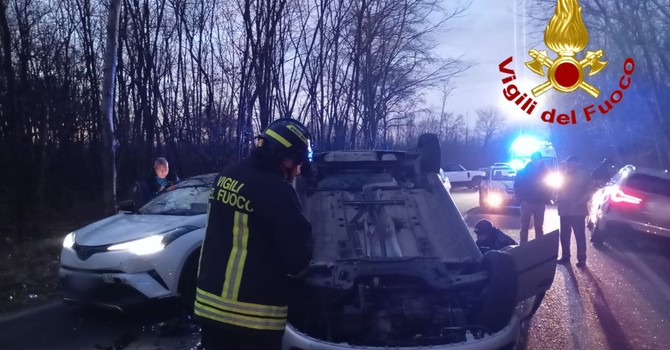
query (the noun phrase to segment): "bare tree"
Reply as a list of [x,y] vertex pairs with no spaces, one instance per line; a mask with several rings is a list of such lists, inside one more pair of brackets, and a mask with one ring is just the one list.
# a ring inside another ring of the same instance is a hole
[[105,53],[105,57],[104,78],[102,88],[101,121],[102,131],[102,154],[103,184],[103,200],[106,213],[111,214],[115,212],[116,200],[116,177],[115,154],[114,125],[113,117],[114,107],[114,91],[117,61],[118,31],[121,7],[121,0],[112,0],[110,4],[107,27],[107,43]]
[[486,109],[480,109],[476,111],[477,117],[474,133],[482,142],[482,146],[485,150],[489,144],[496,135],[501,132],[503,127],[504,127],[505,121],[503,117],[496,109],[490,108]]

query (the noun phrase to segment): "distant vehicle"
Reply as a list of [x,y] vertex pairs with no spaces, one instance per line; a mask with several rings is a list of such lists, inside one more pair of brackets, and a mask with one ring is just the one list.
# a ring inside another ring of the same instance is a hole
[[187,305],[194,301],[195,283],[200,247],[204,234],[209,193],[216,174],[209,174],[186,179],[148,202],[136,212],[132,212],[132,204],[119,213],[74,231],[65,237],[62,248],[59,275],[63,290],[65,302],[89,304],[120,311],[150,299],[181,297]]
[[445,174],[444,170],[441,167],[438,174],[438,176],[444,185],[448,192],[450,192],[452,187],[450,180]]
[[452,188],[462,187],[466,187],[472,189],[478,188],[485,175],[484,171],[476,170],[466,170],[463,166],[456,164],[449,164],[443,167],[445,176],[449,178]]
[[524,168],[528,163],[532,154],[538,151],[542,156],[542,160],[549,171],[543,182],[547,186],[552,190],[554,199],[556,199],[557,191],[561,188],[564,179],[558,168],[558,163],[556,151],[551,142],[547,141],[539,140],[531,136],[519,136],[513,143],[509,150],[510,161],[507,163],[497,163],[493,166],[503,165],[507,165],[518,171]]
[[488,170],[484,179],[479,189],[479,204],[482,209],[493,209],[511,206],[518,206],[519,204],[515,198],[514,189],[514,181],[516,177],[516,171],[508,166],[491,166]]
[[[525,166],[530,160],[531,155],[536,152],[540,152],[543,161],[548,168],[555,171],[558,170],[558,164],[556,151],[551,142],[539,140],[531,136],[519,136],[512,144],[509,150],[509,157],[510,161],[506,163],[515,170],[519,170],[525,167]],[[494,166],[498,164],[497,162]]]
[[630,165],[626,165],[602,188],[595,193],[592,198],[588,222],[588,226],[592,232],[591,241],[595,244],[601,244],[608,239],[611,232],[618,229],[630,230],[638,232],[670,238],[670,175],[664,171],[640,168]]

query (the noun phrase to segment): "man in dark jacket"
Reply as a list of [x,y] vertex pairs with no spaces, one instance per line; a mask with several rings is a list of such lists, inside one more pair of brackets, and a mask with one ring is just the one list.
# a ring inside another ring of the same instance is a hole
[[528,241],[528,233],[532,216],[534,222],[535,237],[543,236],[543,229],[545,206],[551,197],[551,191],[544,182],[548,173],[548,169],[542,160],[542,156],[540,152],[536,152],[531,155],[531,160],[517,175],[514,184],[515,197],[520,201],[520,214],[521,218],[520,243],[522,244]]
[[475,226],[474,231],[477,237],[476,243],[483,255],[490,250],[499,250],[511,245],[517,245],[517,242],[509,236],[493,225],[490,221],[483,219],[478,222]]
[[591,185],[591,180],[588,173],[582,168],[577,157],[573,155],[567,158],[564,162],[565,171],[563,176],[564,180],[562,187],[558,195],[558,212],[560,219],[560,233],[562,256],[558,263],[568,263],[570,260],[570,249],[571,231],[575,232],[574,233],[577,245],[577,266],[581,268],[585,266],[586,262],[586,249],[585,220],[588,213],[587,204],[592,194]]
[[202,344],[206,350],[221,350],[252,349],[279,350],[287,319],[291,280],[300,276],[306,271],[312,257],[311,238],[311,225],[301,212],[301,205],[291,182],[300,172],[300,166],[308,160],[310,134],[303,125],[294,120],[286,118],[277,120],[268,126],[260,138],[250,158],[231,165],[224,169],[215,180],[210,196],[206,233],[201,252],[194,312],[202,327]]
[[135,208],[137,209],[163,191],[179,182],[180,180],[176,173],[169,171],[169,164],[166,158],[160,157],[154,160],[152,173],[144,179],[137,181],[133,190],[133,199],[135,203]]

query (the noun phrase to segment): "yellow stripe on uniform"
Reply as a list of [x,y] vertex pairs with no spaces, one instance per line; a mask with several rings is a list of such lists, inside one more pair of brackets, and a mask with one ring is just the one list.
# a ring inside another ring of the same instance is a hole
[[272,318],[287,318],[287,306],[266,305],[232,300],[228,300],[198,288],[196,290],[196,300],[203,305],[214,307],[223,310],[252,316],[256,316]]
[[248,215],[236,211],[234,216],[233,235],[233,242],[231,251],[227,266],[225,280],[222,291],[222,296],[224,299],[237,300],[238,294],[247,253],[248,233]]
[[253,329],[264,330],[284,330],[286,323],[286,318],[281,319],[265,318],[243,315],[229,312],[205,305],[197,301],[195,301],[194,313],[199,316],[207,318],[220,322]]
[[292,144],[282,136],[273,131],[274,130],[267,129],[265,132],[270,136],[276,140],[281,143],[286,147],[291,147]]
[[238,295],[243,273],[244,265],[246,260],[247,254],[247,250],[249,234],[248,223],[248,215],[244,213],[240,213],[242,224],[240,228],[242,241],[240,252],[240,260],[237,266],[237,271],[235,271],[234,287],[233,289],[232,300],[238,300]]

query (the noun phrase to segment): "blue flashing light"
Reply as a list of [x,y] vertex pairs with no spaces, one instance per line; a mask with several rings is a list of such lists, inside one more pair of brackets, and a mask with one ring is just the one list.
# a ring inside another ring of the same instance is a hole
[[527,163],[527,162],[520,158],[513,158],[509,163],[510,167],[515,170],[517,171],[523,169]]
[[542,144],[539,140],[534,137],[530,136],[520,136],[513,142],[510,148],[511,154],[512,152],[512,157],[528,157],[535,152],[540,150]]
[[311,163],[313,160],[313,150],[311,146],[311,143],[308,142],[308,152],[307,150],[308,161]]

